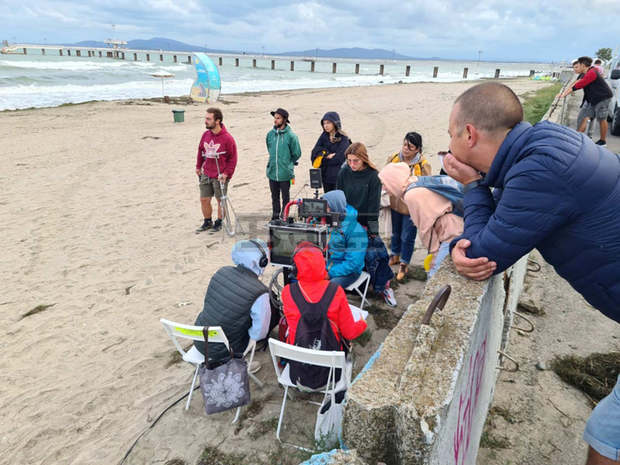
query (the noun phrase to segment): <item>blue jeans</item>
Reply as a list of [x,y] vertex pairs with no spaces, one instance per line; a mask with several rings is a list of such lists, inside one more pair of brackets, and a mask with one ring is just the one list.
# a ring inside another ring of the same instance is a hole
[[409,264],[410,261],[413,254],[417,229],[413,223],[409,215],[404,215],[394,210],[391,210],[392,233],[391,240],[391,251],[393,255],[400,255],[400,259],[401,263]]
[[330,277],[330,281],[339,285],[344,289],[356,281],[360,275],[360,273],[353,273],[348,275],[342,276]]
[[612,392],[606,397],[600,401],[593,411],[586,425],[583,437],[588,444],[600,454],[612,460],[616,460],[620,459],[620,376],[618,376],[618,380]]

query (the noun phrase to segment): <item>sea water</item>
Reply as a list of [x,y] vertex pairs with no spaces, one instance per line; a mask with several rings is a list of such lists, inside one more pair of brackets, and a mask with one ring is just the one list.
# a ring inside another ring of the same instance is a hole
[[[126,60],[93,57],[58,56],[56,50],[48,50],[46,56],[30,48],[27,55],[0,55],[0,110],[56,106],[68,103],[78,103],[93,100],[109,100],[188,95],[196,76],[193,64],[180,63],[187,60],[189,54],[177,54],[179,62],[174,64],[172,55],[164,55],[164,62],[160,61],[159,53],[152,53],[147,63],[144,54],[138,55],[139,61],[133,61],[133,53],[127,52]],[[259,57],[241,56],[237,67],[233,56],[223,56],[223,64],[219,67],[222,84],[221,94],[296,89],[377,85],[401,82],[449,82],[462,80],[463,68],[468,67],[468,81],[493,77],[497,68],[501,69],[501,77],[528,76],[531,69],[542,75],[559,69],[557,65],[541,63],[512,63],[465,61],[421,60],[380,60],[320,59],[316,61],[315,72],[310,72],[310,60],[298,57],[284,58],[267,56]],[[162,79],[151,74],[173,74],[175,77],[164,79],[162,92]],[[440,67],[437,78],[432,78],[434,66]],[[276,70],[271,70],[271,59],[276,59]],[[295,60],[295,71],[290,71],[290,60]],[[411,65],[410,76],[405,76],[406,65]],[[332,74],[332,65],[337,62],[337,74]],[[378,74],[381,63],[385,65],[383,75]],[[354,73],[356,63],[360,64],[359,74]],[[211,55],[217,65],[219,55]],[[253,67],[252,58],[257,60],[257,68]]]

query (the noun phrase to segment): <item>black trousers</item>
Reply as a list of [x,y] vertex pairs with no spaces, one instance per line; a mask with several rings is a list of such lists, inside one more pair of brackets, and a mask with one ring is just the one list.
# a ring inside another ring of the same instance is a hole
[[[276,219],[280,217],[282,210],[290,200],[290,181],[274,181],[270,179],[269,184],[271,193],[272,203],[272,219]],[[280,192],[282,195],[282,205],[281,207],[280,200]]]

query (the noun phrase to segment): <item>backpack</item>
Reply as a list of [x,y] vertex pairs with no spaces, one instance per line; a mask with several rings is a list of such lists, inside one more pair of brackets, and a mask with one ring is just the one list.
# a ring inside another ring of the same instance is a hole
[[[338,288],[336,284],[330,282],[321,298],[317,303],[307,302],[301,292],[299,283],[290,284],[291,296],[301,315],[297,325],[294,345],[315,350],[340,351],[341,347],[326,314]],[[317,366],[289,360],[291,382],[313,389],[319,388],[327,384],[330,368]],[[336,381],[340,376],[340,370],[336,370]]]

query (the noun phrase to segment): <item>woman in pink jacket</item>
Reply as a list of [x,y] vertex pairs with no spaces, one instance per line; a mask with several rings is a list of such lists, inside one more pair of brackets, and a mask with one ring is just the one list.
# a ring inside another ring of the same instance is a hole
[[412,220],[418,231],[418,236],[423,244],[427,249],[429,254],[433,254],[433,261],[429,274],[430,278],[438,268],[440,263],[449,253],[449,242],[463,233],[463,218],[453,213],[453,204],[449,199],[425,187],[418,187],[407,190],[407,187],[418,180],[418,176],[412,176],[406,163],[390,163],[379,172],[379,177],[386,191],[403,200],[407,206]]

